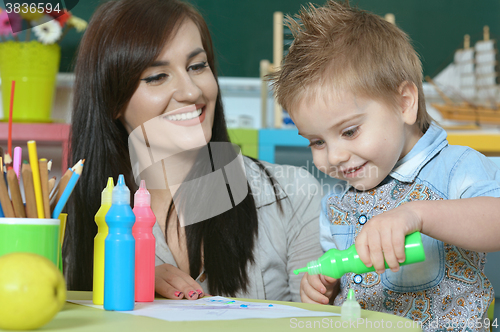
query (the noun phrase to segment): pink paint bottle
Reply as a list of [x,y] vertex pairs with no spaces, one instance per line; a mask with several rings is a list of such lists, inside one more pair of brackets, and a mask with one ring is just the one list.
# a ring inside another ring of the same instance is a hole
[[133,227],[132,232],[136,242],[135,247],[135,302],[150,302],[154,301],[155,289],[155,240],[152,229],[156,221],[156,218],[150,207],[151,201],[150,193],[146,188],[145,180],[141,180],[140,187],[136,192],[134,196],[134,206],[133,211],[136,217],[136,221]]

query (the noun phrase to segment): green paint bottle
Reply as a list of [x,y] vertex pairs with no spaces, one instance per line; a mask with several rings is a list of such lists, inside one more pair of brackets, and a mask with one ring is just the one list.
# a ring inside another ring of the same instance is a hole
[[[358,274],[375,271],[374,266],[368,267],[360,260],[354,244],[345,250],[330,249],[317,260],[309,262],[306,267],[294,271],[295,275],[302,272],[307,272],[311,275],[322,274],[337,279],[341,278],[346,273],[352,272]],[[407,235],[405,239],[405,252],[406,260],[398,265],[406,265],[421,262],[425,260],[425,255],[420,232],[414,232],[414,233]],[[387,262],[385,264],[386,268],[388,268]]]

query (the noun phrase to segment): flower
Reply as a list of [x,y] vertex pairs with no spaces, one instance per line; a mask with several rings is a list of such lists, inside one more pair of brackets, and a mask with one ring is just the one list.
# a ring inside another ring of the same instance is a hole
[[55,19],[55,21],[56,19],[62,28],[70,18],[72,15],[71,13],[66,10],[63,10],[63,13],[61,14],[55,11],[52,11],[52,12],[48,14]]
[[32,21],[37,20],[44,16],[45,15],[43,12],[41,13],[37,10],[33,13],[29,10],[25,13],[23,13],[23,10],[20,10],[19,15],[21,15],[22,18],[28,21]]
[[61,37],[62,31],[60,24],[56,21],[55,21],[49,16],[45,16],[33,23],[37,24],[32,29],[35,35],[37,36],[38,40],[44,44],[51,44],[57,41]]
[[72,16],[68,19],[67,23],[75,28],[78,32],[82,32],[87,26],[87,22],[84,20],[74,16]]
[[19,32],[21,30],[22,26],[22,21],[21,17],[17,14],[12,12],[9,16],[6,11],[4,11],[0,13],[0,36],[7,36],[11,34],[15,31],[15,32]]

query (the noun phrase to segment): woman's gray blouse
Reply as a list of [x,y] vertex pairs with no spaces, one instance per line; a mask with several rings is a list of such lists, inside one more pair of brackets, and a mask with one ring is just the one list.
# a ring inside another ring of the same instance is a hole
[[[261,162],[279,184],[278,188],[278,196],[284,209],[282,214],[278,208],[273,188],[265,173],[251,159],[244,157],[246,176],[254,197],[259,218],[258,235],[255,244],[254,251],[255,263],[247,265],[247,270],[250,283],[246,293],[238,292],[235,297],[246,298],[289,301],[300,301],[300,280],[304,274],[294,275],[292,270],[306,266],[307,262],[318,259],[323,253],[319,243],[319,218],[321,199],[320,187],[318,181],[308,172],[302,168],[286,165],[279,165]],[[157,222],[152,230],[156,240],[156,266],[167,263],[178,267],[165,241],[165,236]],[[196,280],[203,288],[204,292],[209,293],[207,280],[203,272]]]

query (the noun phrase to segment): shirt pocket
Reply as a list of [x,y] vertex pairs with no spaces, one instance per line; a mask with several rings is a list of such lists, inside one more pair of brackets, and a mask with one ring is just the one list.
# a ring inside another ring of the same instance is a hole
[[443,242],[432,238],[426,235],[422,234],[422,241],[424,248],[426,259],[424,262],[417,263],[401,266],[399,272],[393,272],[388,269],[381,275],[381,282],[384,287],[390,290],[398,292],[414,292],[426,290],[436,286],[441,282],[444,277],[445,271],[445,261],[444,244]]
[[332,240],[338,250],[344,250],[350,247],[354,243],[355,233],[355,225],[331,225],[330,228],[332,236]]

